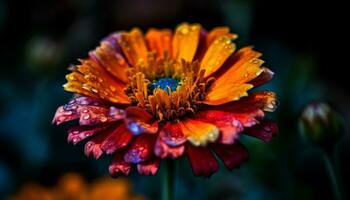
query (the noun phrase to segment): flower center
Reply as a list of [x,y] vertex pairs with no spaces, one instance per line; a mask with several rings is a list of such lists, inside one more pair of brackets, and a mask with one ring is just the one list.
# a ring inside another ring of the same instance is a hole
[[165,53],[164,57],[159,58],[154,54],[150,53],[148,56],[146,61],[142,60],[133,68],[129,72],[130,75],[128,84],[124,91],[126,95],[130,98],[131,104],[144,109],[150,113],[159,121],[165,121],[176,120],[185,116],[186,115],[190,115],[196,112],[200,109],[202,102],[205,98],[206,92],[215,79],[213,77],[204,79],[205,70],[199,70],[199,65],[198,61],[189,62],[183,61],[177,61],[173,59],[167,54]]
[[[152,91],[152,92],[157,88],[159,88],[167,92],[168,94],[173,91],[177,91],[176,90],[179,85],[179,83],[180,81],[173,78],[165,77],[166,78],[161,78],[156,81],[152,82],[149,86],[150,91]],[[170,92],[169,90],[170,87]]]

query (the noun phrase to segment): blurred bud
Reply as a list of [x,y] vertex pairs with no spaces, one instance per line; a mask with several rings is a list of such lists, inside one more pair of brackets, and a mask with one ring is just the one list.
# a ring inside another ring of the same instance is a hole
[[331,148],[338,142],[341,137],[343,133],[343,123],[340,117],[330,107],[330,106],[324,103],[310,103],[303,111],[301,117],[299,121],[299,127],[301,135],[305,141],[318,146],[325,148]]

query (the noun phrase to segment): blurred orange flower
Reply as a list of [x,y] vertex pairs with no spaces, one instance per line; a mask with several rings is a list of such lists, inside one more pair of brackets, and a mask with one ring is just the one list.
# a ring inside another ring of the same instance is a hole
[[102,200],[142,200],[145,199],[141,196],[136,195],[132,193],[131,186],[130,182],[126,179],[120,178],[121,179],[102,178],[95,181],[90,184],[86,182],[80,175],[73,173],[69,173],[61,177],[56,185],[50,188],[46,187],[36,184],[31,183],[23,185],[21,189],[14,195],[9,199],[14,200]]
[[109,169],[111,175],[129,174],[132,164],[137,164],[138,172],[145,175],[154,175],[158,170],[161,158],[176,158],[185,154],[189,158],[194,174],[198,176],[209,176],[218,170],[218,163],[214,153],[221,159],[229,170],[236,168],[248,157],[248,152],[238,140],[239,133],[245,133],[268,142],[277,131],[277,126],[271,121],[263,120],[264,111],[271,112],[276,109],[276,94],[270,91],[252,92],[248,94],[249,90],[272,79],[273,73],[267,68],[262,66],[264,61],[258,58],[262,55],[251,47],[247,47],[237,50],[234,41],[238,36],[225,27],[218,27],[208,32],[199,24],[182,23],[173,31],[166,29],[149,29],[145,36],[137,27],[128,32],[116,32],[105,38],[97,48],[89,53],[89,58],[80,60],[80,64],[69,68],[73,71],[65,77],[69,80],[64,86],[65,90],[78,94],[74,99],[67,104],[58,108],[53,122],[59,124],[69,121],[79,119],[79,125],[68,129],[68,141],[75,144],[89,137],[89,141],[85,144],[85,154],[99,158],[103,153],[115,155]]

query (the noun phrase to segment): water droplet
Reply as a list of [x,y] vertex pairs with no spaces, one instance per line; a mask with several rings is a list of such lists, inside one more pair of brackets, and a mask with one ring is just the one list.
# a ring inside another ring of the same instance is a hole
[[188,34],[189,32],[189,31],[188,27],[185,27],[181,28],[180,32],[183,34]]
[[74,113],[71,111],[67,111],[66,110],[65,115],[72,115]]
[[239,123],[237,120],[233,120],[232,125],[236,127],[240,124]]
[[101,122],[106,122],[108,120],[107,117],[103,116],[102,116],[99,118]]
[[95,88],[91,88],[91,91],[95,93],[98,93],[98,90]]

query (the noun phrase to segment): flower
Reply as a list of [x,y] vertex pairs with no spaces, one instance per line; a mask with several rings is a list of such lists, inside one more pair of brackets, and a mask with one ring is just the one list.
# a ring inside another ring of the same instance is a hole
[[273,122],[263,119],[264,111],[271,112],[276,108],[276,94],[270,91],[252,92],[248,94],[248,90],[272,79],[273,73],[267,68],[262,66],[261,54],[249,46],[236,51],[235,40],[238,36],[231,33],[227,27],[218,27],[208,32],[199,24],[182,23],[178,26],[173,34],[169,29],[149,29],[145,36],[136,27],[129,32],[116,32],[103,39],[99,47],[89,53],[89,58],[80,60],[80,64],[70,68],[72,72],[66,76],[67,82],[64,86],[65,90],[79,94],[67,104],[58,108],[53,121],[56,124],[78,119],[80,124],[68,129],[68,142],[75,144],[89,137],[85,147],[85,155],[93,155],[97,160],[103,153],[115,155],[108,169],[112,177],[121,174],[128,175],[132,164],[136,164],[139,173],[145,175],[154,175],[158,170],[161,160],[167,158],[177,158],[183,155],[187,155],[195,175],[208,177],[218,170],[218,163],[214,153],[230,171],[249,158],[247,150],[238,140],[240,132],[268,142],[277,131],[277,127]]
[[333,147],[341,138],[343,136],[344,130],[343,122],[341,118],[328,104],[321,102],[314,102],[306,106],[303,111],[299,120],[299,127],[300,133],[306,142],[323,147],[328,149]]
[[130,182],[126,179],[113,179],[104,177],[94,181],[90,184],[85,181],[79,174],[73,173],[67,173],[60,178],[57,184],[50,188],[39,185],[34,183],[30,183],[23,185],[19,191],[10,198],[12,200],[98,200],[102,199],[107,200],[123,199],[128,200],[141,200],[145,198],[137,195],[132,194],[131,186]]

